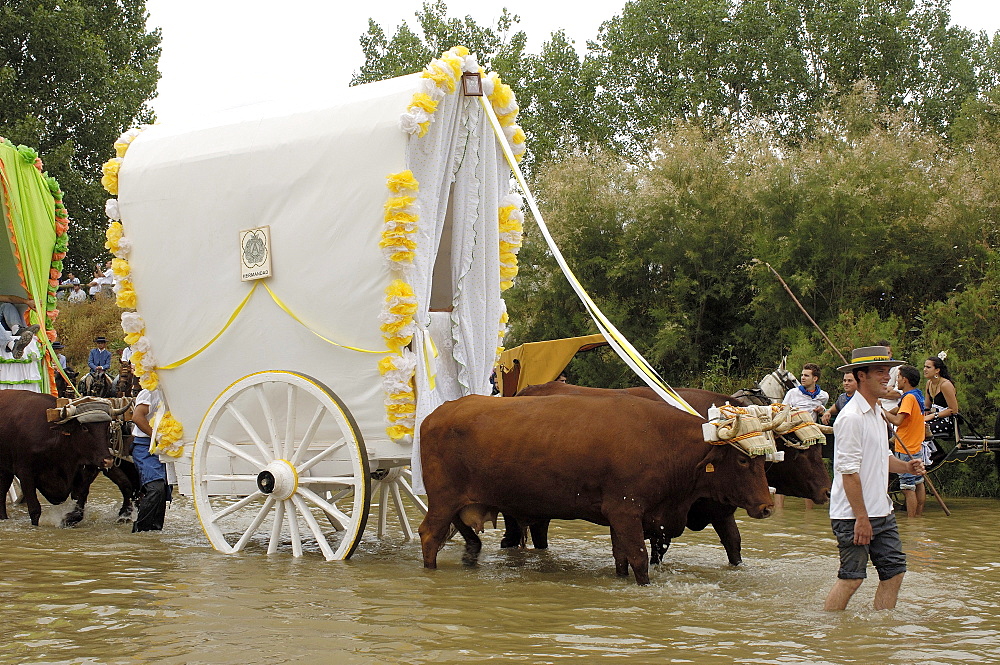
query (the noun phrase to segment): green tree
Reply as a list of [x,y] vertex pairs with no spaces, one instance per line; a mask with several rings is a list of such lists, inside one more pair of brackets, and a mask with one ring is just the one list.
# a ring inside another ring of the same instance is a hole
[[70,252],[66,260],[66,269],[88,277],[94,260],[103,257],[104,207],[105,194],[100,186],[101,166],[113,153],[112,144],[121,132],[135,124],[152,121],[153,115],[147,101],[153,98],[159,77],[160,31],[147,31],[145,0],[121,0],[111,3],[92,0],[6,0],[0,7],[0,134],[14,142],[37,147],[49,173],[58,179],[65,193],[65,202],[71,218]]
[[523,31],[511,32],[520,19],[504,9],[494,26],[480,26],[470,15],[461,19],[447,17],[447,4],[442,0],[423,3],[421,11],[414,13],[421,32],[417,35],[405,22],[400,24],[390,39],[382,27],[370,19],[368,30],[359,38],[365,61],[350,83],[356,85],[400,76],[420,71],[431,60],[447,49],[460,44],[479,56],[481,65],[500,74],[502,79],[516,89],[525,74],[523,56],[527,37]]
[[641,155],[667,119],[702,120],[708,127],[743,126],[755,120],[764,122],[788,140],[798,141],[812,132],[817,113],[849,93],[855,83],[864,79],[874,86],[882,106],[892,109],[906,107],[927,127],[943,133],[968,96],[980,93],[980,82],[996,77],[996,59],[982,56],[989,39],[957,27],[950,27],[949,0],[743,0],[633,0],[615,17],[604,24],[591,52],[601,74],[598,101],[603,126],[616,128],[621,148]]
[[417,34],[405,23],[401,23],[390,38],[384,28],[370,20],[368,31],[359,38],[366,62],[352,80],[353,85],[419,72],[431,59],[455,45],[465,46],[478,55],[480,63],[488,70],[496,71],[514,90],[520,107],[518,122],[526,134],[529,152],[521,166],[530,171],[532,165],[606,143],[611,132],[596,123],[594,113],[595,96],[600,76],[596,61],[579,57],[573,42],[561,31],[554,32],[537,55],[526,52],[526,33],[514,30],[520,18],[504,9],[493,26],[481,26],[471,17],[458,18],[448,17],[446,3],[440,0],[426,4],[415,14],[419,30]]

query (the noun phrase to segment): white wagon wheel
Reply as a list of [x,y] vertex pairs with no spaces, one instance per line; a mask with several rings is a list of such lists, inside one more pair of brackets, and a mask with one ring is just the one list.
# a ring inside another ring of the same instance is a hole
[[[372,493],[372,504],[377,506],[377,534],[380,539],[387,536],[391,523],[394,528],[397,524],[404,539],[408,541],[418,537],[412,524],[417,523],[427,513],[427,507],[423,500],[412,491],[412,472],[404,467],[394,467],[389,469],[376,469],[371,475],[374,482]],[[411,521],[415,515],[416,521]]]
[[271,555],[290,546],[293,556],[302,556],[304,546],[315,544],[327,560],[349,558],[360,541],[369,513],[371,490],[366,448],[356,423],[342,401],[323,383],[302,374],[284,371],[266,371],[248,375],[228,387],[215,401],[202,422],[194,445],[192,474],[194,505],[206,534],[215,549],[229,554],[260,545]]

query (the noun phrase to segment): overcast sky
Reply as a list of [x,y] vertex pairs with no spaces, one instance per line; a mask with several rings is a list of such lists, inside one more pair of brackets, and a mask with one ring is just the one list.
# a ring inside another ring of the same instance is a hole
[[[202,113],[290,95],[303,96],[313,86],[345,87],[364,61],[358,41],[371,17],[391,36],[402,19],[410,19],[421,6],[421,0],[376,0],[369,2],[314,0],[285,0],[266,2],[255,0],[147,0],[150,27],[162,27],[161,78],[154,107],[161,122],[191,117]],[[619,13],[625,0],[600,0],[568,7],[566,0],[480,0],[475,3],[448,1],[449,16],[470,15],[481,25],[492,25],[504,6],[522,18],[519,26],[529,37],[529,50],[535,52],[553,31],[562,29],[581,46],[597,35],[600,24]],[[974,30],[1000,31],[1000,0],[951,0],[953,21]]]

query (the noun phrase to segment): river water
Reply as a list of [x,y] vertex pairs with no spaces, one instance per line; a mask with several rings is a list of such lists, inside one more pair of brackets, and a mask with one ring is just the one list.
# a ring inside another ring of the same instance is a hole
[[732,570],[712,529],[677,539],[645,588],[615,577],[607,529],[583,523],[553,523],[549,551],[498,551],[500,532],[487,531],[478,568],[462,567],[460,543],[451,541],[442,552],[436,572],[422,569],[419,543],[368,536],[349,562],[327,562],[316,552],[296,560],[287,554],[218,554],[208,545],[189,499],[179,498],[168,511],[165,532],[134,535],[113,521],[118,507],[112,485],[99,478],[85,520],[74,530],[55,527],[63,509],[46,506],[41,527],[31,528],[24,507],[13,507],[10,520],[0,523],[2,549],[0,663],[102,664],[461,663],[485,660],[534,663],[610,660],[633,663],[1000,663],[1000,549],[997,538],[1000,501],[951,498],[952,518],[931,503],[924,519],[898,518],[910,566],[895,611],[871,610],[876,578],[873,571],[843,614],[819,610],[838,569],[836,550],[825,508],[808,510],[795,498],[768,520],[756,521],[739,512],[745,565]]

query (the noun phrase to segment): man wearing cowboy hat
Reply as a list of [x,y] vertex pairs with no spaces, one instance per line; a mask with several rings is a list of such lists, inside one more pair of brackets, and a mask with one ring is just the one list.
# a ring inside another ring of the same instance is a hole
[[88,364],[91,373],[96,373],[99,367],[103,371],[110,371],[111,359],[111,354],[107,348],[107,342],[106,338],[102,336],[97,336],[94,341],[97,347],[90,350],[88,358]]
[[869,557],[878,572],[880,581],[874,597],[874,609],[890,609],[895,607],[899,590],[906,570],[906,564],[890,498],[887,493],[889,472],[923,475],[924,467],[919,459],[904,462],[891,454],[888,446],[887,431],[878,400],[886,394],[890,368],[905,363],[891,360],[889,349],[883,346],[856,348],[852,353],[852,362],[837,369],[842,372],[852,371],[857,383],[857,393],[840,412],[834,426],[835,443],[834,466],[835,476],[830,498],[830,514],[833,531],[837,539],[841,563],[837,580],[827,597],[824,610],[843,610],[867,575],[866,569]]

